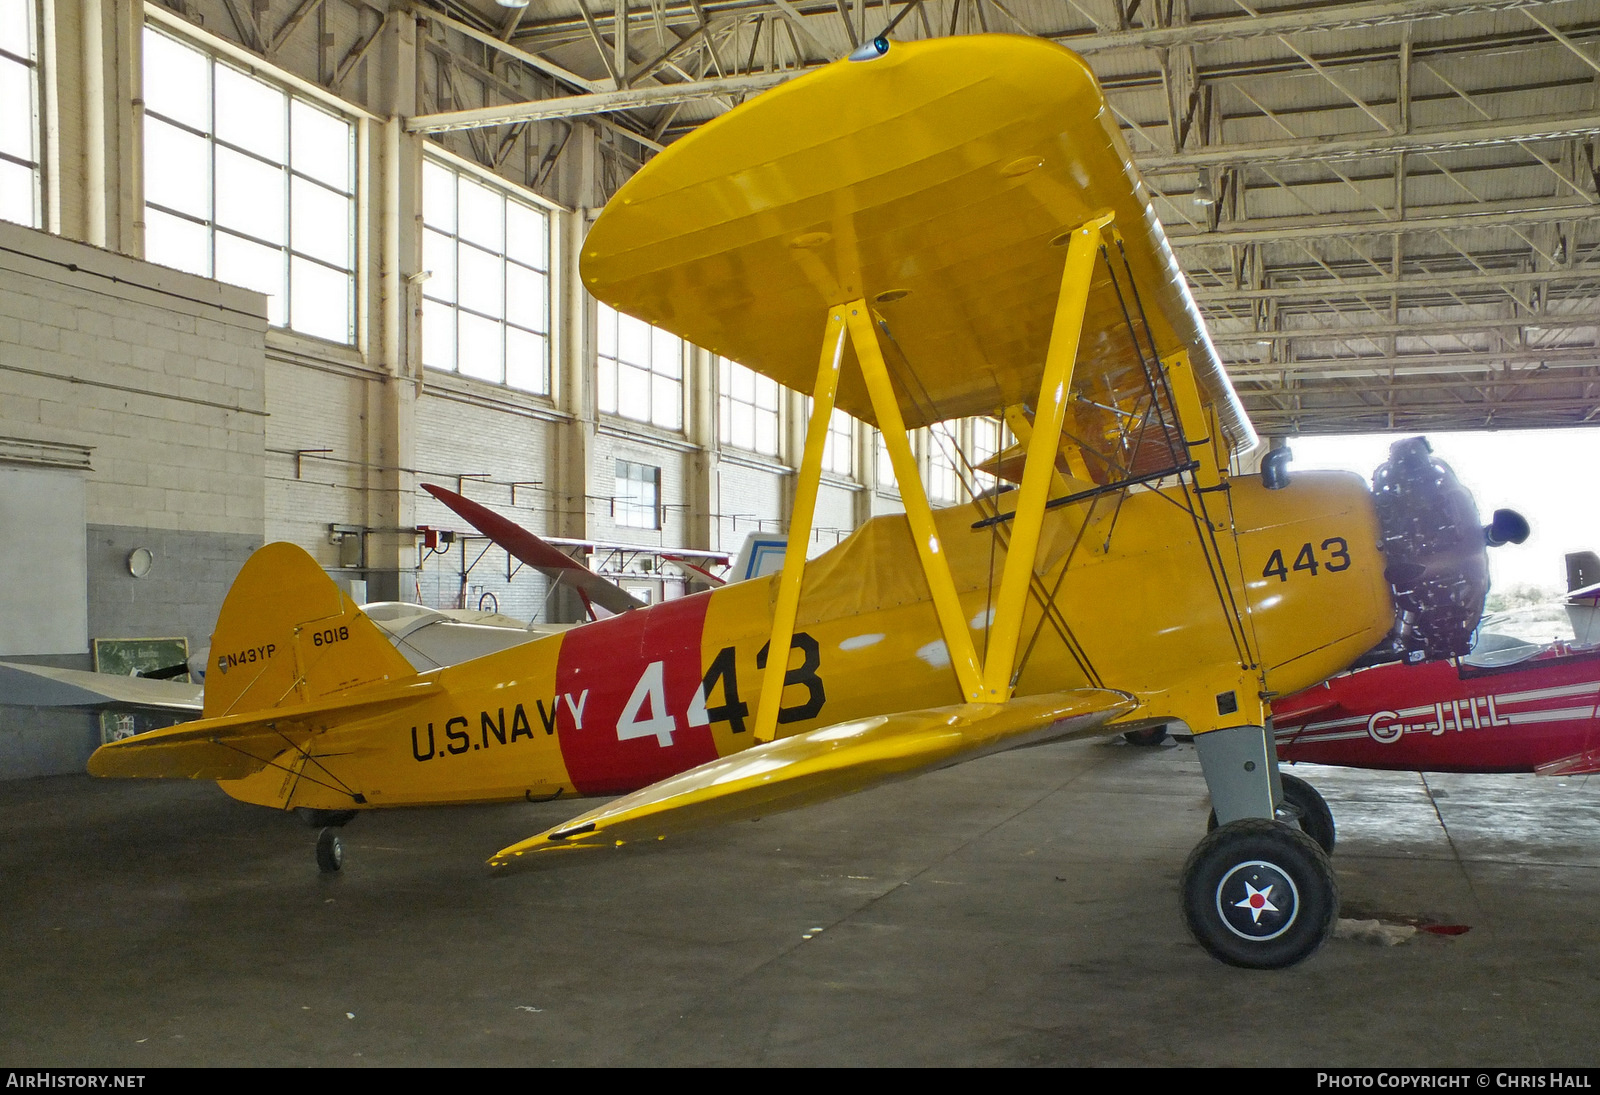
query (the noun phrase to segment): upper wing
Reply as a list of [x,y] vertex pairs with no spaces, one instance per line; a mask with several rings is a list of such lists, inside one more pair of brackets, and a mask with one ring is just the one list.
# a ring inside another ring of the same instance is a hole
[[498,852],[489,863],[500,868],[529,853],[565,848],[606,846],[799,807],[994,752],[1085,732],[1134,709],[1137,703],[1125,693],[1095,688],[1016,699],[1004,704],[964,704],[849,721],[784,738],[703,764],[588,812],[546,832]]
[[[1139,299],[1134,301],[1116,248],[1098,269],[1085,319],[1075,386],[1081,398],[1119,412],[1148,388],[1128,325],[1143,311],[1158,358],[1186,348],[1223,434],[1235,449],[1253,445],[1255,436],[1218,360],[1132,158],[1094,76],[1077,54],[1039,39],[984,34],[895,43],[879,60],[837,62],[759,96],[668,147],[616,193],[584,242],[581,273],[595,297],[804,392],[812,387],[827,308],[865,298],[899,354],[901,412],[908,427],[1036,401],[1064,264],[1065,234],[1105,209],[1113,210]],[[866,421],[876,421],[858,369],[843,370],[837,405]]]
[[5,703],[30,706],[110,707],[200,713],[202,706],[202,686],[170,681],[5,662],[0,662],[0,697]]

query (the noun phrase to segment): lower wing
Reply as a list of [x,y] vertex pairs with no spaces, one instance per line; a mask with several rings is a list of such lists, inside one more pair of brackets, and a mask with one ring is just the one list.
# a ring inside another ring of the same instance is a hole
[[188,712],[198,717],[202,708],[202,686],[172,681],[5,662],[0,662],[0,703],[46,707],[62,706]]
[[1538,775],[1551,776],[1569,776],[1595,774],[1600,771],[1600,748],[1590,748],[1580,753],[1537,765],[1534,770]]
[[1101,689],[1085,689],[1016,699],[1003,704],[963,704],[853,720],[788,737],[703,764],[588,812],[550,830],[498,852],[488,863],[502,868],[532,853],[577,847],[613,846],[631,840],[648,839],[734,820],[758,817],[818,802],[999,751],[1085,733],[1137,708],[1136,700],[1124,693]]

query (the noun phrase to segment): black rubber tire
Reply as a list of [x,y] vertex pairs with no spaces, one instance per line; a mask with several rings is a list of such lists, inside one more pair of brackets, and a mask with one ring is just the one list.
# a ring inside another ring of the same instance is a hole
[[1122,736],[1128,744],[1141,747],[1151,747],[1158,746],[1164,742],[1168,736],[1168,731],[1164,725],[1123,732]]
[[[1333,816],[1324,798],[1306,781],[1290,774],[1280,774],[1285,803],[1292,810],[1279,818],[1287,823],[1292,813],[1301,831],[1312,837],[1327,855],[1332,856],[1336,843],[1336,828]],[[1207,832],[1216,831],[1217,819],[1214,808],[1208,817]]]
[[1191,853],[1182,873],[1182,901],[1187,930],[1206,951],[1224,963],[1245,968],[1281,970],[1312,955],[1332,933],[1339,907],[1338,885],[1327,857],[1311,837],[1280,822],[1250,818],[1231,822],[1208,834]]
[[1285,804],[1298,809],[1300,830],[1313,839],[1330,858],[1334,853],[1336,842],[1336,827],[1330,808],[1321,794],[1304,779],[1285,773],[1280,775]]
[[321,830],[319,834],[316,849],[316,858],[319,869],[322,873],[331,874],[341,870],[343,855],[342,840],[336,827],[329,827]]

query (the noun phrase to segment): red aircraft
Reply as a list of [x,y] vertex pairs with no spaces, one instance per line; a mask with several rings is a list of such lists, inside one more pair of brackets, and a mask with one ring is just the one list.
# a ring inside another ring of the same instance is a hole
[[1347,674],[1273,703],[1278,754],[1282,760],[1379,769],[1471,773],[1534,772],[1550,775],[1600,773],[1600,646],[1590,645],[1597,599],[1593,582],[1600,560],[1586,551],[1568,556],[1568,611],[1578,642],[1559,641],[1545,645],[1480,640],[1473,653],[1462,659],[1414,664],[1392,663]]

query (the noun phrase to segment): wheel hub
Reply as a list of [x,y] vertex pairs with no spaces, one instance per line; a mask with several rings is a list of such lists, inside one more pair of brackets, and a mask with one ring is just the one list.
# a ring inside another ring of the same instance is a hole
[[1299,893],[1291,876],[1273,863],[1262,860],[1251,860],[1236,865],[1223,876],[1216,889],[1216,908],[1222,922],[1235,936],[1253,942],[1265,942],[1279,937],[1295,923],[1299,908]]

